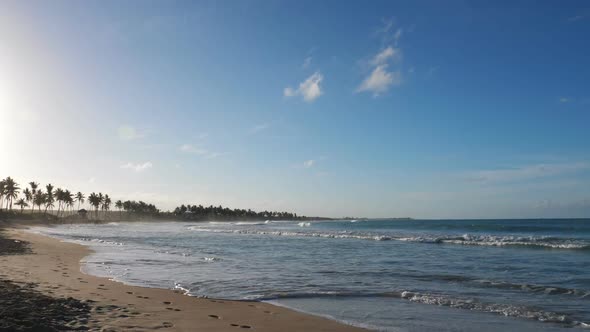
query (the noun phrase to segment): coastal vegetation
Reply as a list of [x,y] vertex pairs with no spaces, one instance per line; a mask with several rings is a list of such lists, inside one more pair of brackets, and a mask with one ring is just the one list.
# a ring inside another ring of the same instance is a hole
[[[45,218],[78,219],[110,220],[117,219],[134,219],[159,216],[160,212],[155,205],[146,203],[142,201],[127,200],[127,201],[118,200],[114,205],[120,210],[116,217],[109,213],[112,203],[112,198],[107,194],[92,192],[88,197],[81,192],[74,193],[68,189],[58,188],[51,184],[47,184],[44,188],[34,181],[30,182],[23,189],[11,176],[0,180],[0,212],[16,217],[34,217],[40,215]],[[90,215],[83,207],[86,202],[93,211]],[[19,212],[15,213],[13,206],[19,206]],[[26,212],[24,208],[29,208]],[[126,214],[122,215],[124,210]]]
[[[220,221],[243,220],[292,220],[327,219],[316,217],[307,217],[288,212],[266,211],[257,212],[250,209],[232,209],[221,206],[209,206],[185,204],[175,208],[172,212],[162,212],[155,205],[141,201],[117,199],[114,203],[114,208],[118,211],[111,211],[113,204],[113,200],[109,194],[93,192],[87,195],[79,191],[77,192],[47,184],[43,187],[39,183],[32,181],[22,187],[11,176],[0,180],[0,213],[14,217],[27,218],[39,217],[60,220],[88,219],[93,220],[140,220],[159,219],[187,221],[198,221],[215,220]],[[13,207],[18,207],[18,211]]]
[[250,209],[232,209],[221,206],[210,206],[206,207],[201,205],[184,205],[184,204],[174,209],[173,214],[176,216],[186,220],[202,221],[203,220],[292,220],[309,219],[308,217],[300,216],[294,213],[285,212],[267,211],[257,212]]

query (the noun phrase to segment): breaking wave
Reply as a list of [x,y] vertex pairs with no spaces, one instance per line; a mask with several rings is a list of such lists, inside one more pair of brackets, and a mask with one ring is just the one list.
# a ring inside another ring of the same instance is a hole
[[[189,226],[188,230],[203,232],[240,234],[261,235],[304,237],[312,237],[336,239],[356,239],[382,241],[390,241],[388,240],[400,241],[439,244],[473,245],[480,246],[495,246],[499,247],[508,246],[532,247],[554,249],[590,250],[590,243],[586,240],[566,238],[535,236],[506,236],[472,235],[466,234],[459,236],[401,236],[355,232],[348,231],[336,232],[316,232],[294,231],[265,230],[253,229],[217,229],[205,228],[197,226]],[[299,227],[306,227],[308,223],[299,223]]]
[[541,310],[537,308],[520,305],[515,305],[500,303],[494,303],[482,302],[475,298],[462,298],[439,294],[422,293],[411,291],[397,291],[378,293],[362,293],[348,292],[326,291],[317,291],[319,292],[289,293],[274,293],[257,299],[257,300],[268,301],[283,299],[316,298],[327,297],[373,297],[396,298],[418,303],[447,307],[475,311],[498,314],[503,316],[530,319],[544,322],[564,324],[570,327],[587,327],[588,323],[580,321],[566,314],[562,313]]

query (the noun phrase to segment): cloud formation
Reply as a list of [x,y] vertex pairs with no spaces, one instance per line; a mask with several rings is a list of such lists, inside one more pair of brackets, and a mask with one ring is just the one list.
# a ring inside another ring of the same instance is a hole
[[216,158],[225,154],[226,153],[214,152],[213,152],[203,148],[194,146],[190,144],[184,144],[179,147],[179,150],[185,153],[193,154],[198,155],[204,157],[202,158],[211,159]]
[[310,168],[314,166],[315,162],[314,160],[308,160],[303,162],[303,167],[306,168]]
[[144,134],[139,132],[136,128],[133,127],[128,125],[123,125],[118,128],[118,135],[121,140],[133,140],[138,139],[144,137]]
[[312,56],[309,56],[305,58],[303,63],[302,65],[302,69],[308,69],[311,64],[312,60]]
[[394,22],[392,18],[384,22],[384,27],[376,32],[383,36],[383,43],[391,43],[394,45],[389,45],[380,51],[368,61],[368,66],[371,70],[369,74],[354,91],[358,93],[363,92],[373,93],[374,98],[384,93],[392,86],[398,86],[402,84],[403,80],[401,69],[393,70],[389,70],[389,66],[393,63],[400,63],[402,59],[402,50],[397,46],[403,34],[401,27],[394,31]]
[[299,88],[295,89],[288,87],[284,89],[283,94],[285,97],[289,97],[302,96],[303,100],[307,102],[312,102],[321,96],[323,93],[321,89],[321,84],[323,77],[320,72],[316,72],[299,84]]
[[478,182],[489,183],[500,183],[521,181],[570,174],[578,172],[590,170],[590,163],[586,162],[576,162],[574,163],[542,164],[530,165],[506,169],[486,170],[472,172],[467,175],[468,179]]
[[376,67],[371,73],[361,84],[357,89],[356,92],[366,92],[364,91],[372,92],[374,96],[378,96],[382,93],[386,92],[391,85],[399,86],[402,82],[402,76],[400,71],[396,71],[392,72],[387,71],[387,65],[383,64]]
[[121,166],[122,169],[129,169],[133,170],[137,172],[140,172],[150,168],[152,168],[153,164],[152,163],[148,161],[149,162],[139,163],[135,164],[130,162]]
[[263,124],[259,124],[249,129],[248,133],[252,135],[264,130],[268,129],[270,126],[270,124],[268,123],[261,123]]
[[371,65],[376,66],[378,66],[384,64],[390,59],[399,59],[401,56],[401,51],[398,49],[391,47],[393,46],[389,46],[383,50],[376,55],[371,61]]

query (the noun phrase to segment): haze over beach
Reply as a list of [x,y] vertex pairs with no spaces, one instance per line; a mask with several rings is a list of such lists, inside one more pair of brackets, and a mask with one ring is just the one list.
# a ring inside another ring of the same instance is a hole
[[148,331],[318,330],[449,331],[535,331],[580,330],[590,327],[590,129],[590,43],[590,5],[584,1],[461,2],[323,1],[2,1],[0,10],[0,331]]

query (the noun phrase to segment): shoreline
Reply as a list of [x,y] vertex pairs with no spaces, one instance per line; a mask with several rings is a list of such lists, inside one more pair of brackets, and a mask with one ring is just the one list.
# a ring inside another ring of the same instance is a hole
[[37,285],[37,290],[46,295],[57,298],[72,298],[92,304],[91,314],[85,326],[92,331],[120,331],[124,330],[143,331],[151,330],[166,331],[192,331],[199,329],[210,331],[229,331],[253,329],[264,331],[367,331],[362,328],[349,325],[323,317],[302,312],[265,302],[220,300],[216,299],[192,297],[175,290],[132,286],[106,278],[93,276],[81,272],[81,260],[93,252],[89,247],[26,231],[27,230],[10,226],[4,228],[5,235],[12,239],[29,243],[32,253],[0,256],[0,268],[3,278],[16,283],[33,283]]

